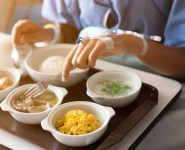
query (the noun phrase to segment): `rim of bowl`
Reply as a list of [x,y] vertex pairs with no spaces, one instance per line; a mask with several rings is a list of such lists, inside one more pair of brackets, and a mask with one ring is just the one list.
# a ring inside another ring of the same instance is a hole
[[[54,107],[56,108],[52,110],[47,117],[48,118],[46,118],[50,128],[51,128],[52,132],[55,132],[53,133],[58,134],[63,136],[67,136],[75,138],[88,136],[93,134],[100,131],[98,130],[102,130],[102,128],[104,128],[107,124],[108,126],[109,120],[110,122],[111,116],[109,119],[107,112],[105,108],[107,106],[103,106],[99,104],[93,102],[83,101],[75,101],[71,102],[68,102],[60,105],[56,107]],[[86,134],[78,135],[71,135],[62,133],[55,128],[52,124],[52,120],[55,114],[56,113],[61,110],[61,109],[65,107],[70,107],[75,105],[84,105],[90,107],[92,107],[92,105],[96,107],[99,107],[100,109],[104,109],[104,112],[106,112],[107,119],[106,119],[100,127],[100,128],[99,128],[96,130],[92,132]]]
[[[11,105],[12,98],[16,96],[14,96],[17,92],[22,93],[23,91],[27,91],[25,90],[33,85],[35,84],[25,84],[27,85],[23,85],[21,86],[16,88],[9,93],[5,100],[7,107],[9,107],[9,110],[10,108],[13,113],[14,113],[26,115],[36,115],[45,113],[52,110],[53,109],[59,105],[62,101],[62,99],[60,100],[57,93],[55,92],[56,95],[58,99],[58,102],[51,108],[47,110],[41,112],[31,113],[26,113],[15,110]],[[19,95],[18,93],[17,95]]]
[[[142,85],[142,82],[138,74],[128,71],[122,71],[114,70],[111,70],[107,71],[101,71],[97,73],[93,74],[95,75],[90,76],[86,83],[87,91],[91,93],[90,94],[92,93],[94,96],[91,97],[97,97],[106,98],[106,100],[112,100],[112,98],[116,99],[118,98],[122,98],[122,97],[126,98],[134,94],[140,90]],[[114,97],[102,95],[98,94],[91,89],[90,90],[90,85],[92,81],[96,78],[97,78],[108,75],[110,74],[122,74],[127,75],[125,74],[129,75],[128,74],[132,75],[136,80],[137,78],[138,84],[136,85],[138,85],[136,89],[128,94],[129,95],[123,95]]]
[[[34,51],[29,55],[28,56],[25,60],[25,65],[27,69],[27,70],[31,70],[34,74],[35,73],[46,76],[55,76],[59,74],[46,73],[42,72],[41,72],[36,69],[33,68],[30,64],[30,59],[33,59],[30,57],[37,55],[39,53],[43,53],[43,51],[45,52],[53,50],[51,51],[59,51],[58,47],[55,48],[55,45],[53,49],[52,50],[52,46],[48,46],[50,47],[46,47],[37,49]],[[88,69],[76,69],[75,71],[75,69],[71,71],[70,75],[72,76],[76,74],[80,74],[84,72],[86,72],[90,69],[86,68]],[[67,57],[64,55],[58,55],[60,56]],[[67,45],[72,46],[72,44],[67,44],[66,47]],[[59,47],[60,45],[62,49],[62,45],[58,44]],[[71,50],[68,50],[68,54],[70,51]],[[46,57],[47,58],[50,56]]]
[[15,77],[16,80],[13,80],[13,84],[5,89],[1,90],[0,89],[0,93],[5,92],[12,88],[17,84],[20,82],[21,74],[17,69],[8,67],[0,67],[0,72],[7,72],[11,74],[11,75]]

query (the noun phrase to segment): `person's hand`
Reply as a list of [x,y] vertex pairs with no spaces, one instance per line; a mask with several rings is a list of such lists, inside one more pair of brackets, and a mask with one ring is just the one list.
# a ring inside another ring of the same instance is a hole
[[67,81],[70,71],[74,68],[86,69],[94,66],[98,58],[107,56],[115,54],[116,51],[112,50],[107,50],[106,47],[105,43],[103,41],[95,39],[91,40],[87,38],[88,39],[85,39],[81,42],[80,43],[75,45],[74,47],[68,55],[64,63],[62,73],[62,80],[63,82]]
[[41,27],[29,20],[20,20],[13,26],[12,33],[12,40],[13,44],[18,45],[22,45],[28,43],[32,44],[38,42],[46,42],[52,39],[53,33],[52,29],[45,29]]

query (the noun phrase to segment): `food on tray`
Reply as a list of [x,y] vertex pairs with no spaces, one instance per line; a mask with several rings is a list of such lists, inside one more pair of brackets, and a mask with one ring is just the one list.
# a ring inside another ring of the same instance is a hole
[[61,72],[62,72],[62,68],[64,63],[65,57],[59,56],[55,55],[57,56],[51,56],[47,58],[43,61],[39,67],[38,71],[45,73],[53,74],[57,74]]
[[98,82],[97,86],[95,90],[96,90],[95,92],[101,95],[106,96],[116,97],[117,96],[124,96],[128,95],[128,94],[131,90],[132,89],[131,86],[128,85],[128,84],[121,80],[117,81],[119,80],[104,80],[99,82]]
[[11,106],[16,110],[21,112],[30,113],[34,113],[41,112],[47,110],[51,108],[57,103],[58,99],[56,95],[52,91],[46,90],[45,92],[38,96],[34,98],[32,98],[30,97],[25,99],[25,94],[23,93],[14,98],[11,102]]
[[59,132],[60,131],[62,133],[72,135],[79,135],[86,134],[92,132],[96,130],[101,126],[97,118],[92,114],[87,114],[85,111],[76,109],[77,110],[72,110],[66,113],[65,116],[57,121],[55,126]]
[[12,79],[8,77],[4,77],[0,78],[0,90],[3,90],[11,86],[13,83]]

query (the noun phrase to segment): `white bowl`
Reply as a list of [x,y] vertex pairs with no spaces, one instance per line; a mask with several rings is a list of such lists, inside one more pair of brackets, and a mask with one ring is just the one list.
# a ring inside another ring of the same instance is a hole
[[45,73],[37,71],[39,70],[39,67],[44,60],[51,56],[61,56],[66,57],[67,55],[73,47],[75,45],[71,44],[55,44],[57,45],[52,45],[45,47],[39,48],[35,50],[30,54],[28,56],[25,61],[25,66],[29,75],[35,82],[42,81],[49,81],[53,80],[51,84],[57,86],[68,87],[74,85],[78,83],[86,77],[88,70],[87,68],[86,70],[80,69],[75,69],[70,72],[69,78],[67,82],[63,83],[61,80],[61,75]]
[[34,113],[26,113],[15,110],[11,105],[11,101],[20,94],[23,93],[30,88],[33,84],[28,84],[19,87],[15,89],[11,92],[10,92],[6,98],[1,104],[1,108],[3,111],[7,111],[18,121],[25,124],[40,124],[43,119],[49,114],[49,112],[62,103],[63,100],[65,96],[68,93],[66,89],[64,88],[54,86],[50,85],[48,86],[48,90],[49,90],[55,93],[58,99],[57,104],[50,109],[47,110],[42,112]]
[[[102,105],[104,105],[112,107],[122,107],[127,105],[133,102],[137,97],[140,91],[142,83],[138,75],[132,72],[122,71],[102,71],[93,75],[88,79],[86,84],[87,88],[87,95],[91,97],[94,101]],[[99,83],[106,80],[116,82],[116,81],[120,82],[121,81],[126,85],[130,86],[131,88],[132,89],[128,90],[128,93],[124,95],[119,95],[113,96],[115,95],[110,95],[102,94],[101,92],[98,92],[98,90],[100,91],[99,87]]]
[[[69,102],[61,105],[56,108],[43,120],[42,119],[41,125],[43,129],[48,131],[51,132],[54,137],[60,142],[66,145],[71,146],[77,147],[84,146],[88,145],[96,141],[103,135],[106,130],[111,117],[115,115],[115,111],[110,107],[101,106],[101,105],[91,102],[79,101],[75,101],[77,102]],[[79,109],[84,111],[92,114],[100,121],[101,127],[96,130],[93,132],[87,134],[79,135],[70,135],[64,134],[58,131],[57,130],[55,127],[56,121],[63,117],[69,110]]]
[[0,78],[5,77],[9,77],[13,82],[13,84],[9,87],[3,90],[0,90],[0,101],[4,100],[9,93],[14,89],[19,86],[21,76],[23,72],[21,71],[23,70],[16,69],[12,67],[0,67]]

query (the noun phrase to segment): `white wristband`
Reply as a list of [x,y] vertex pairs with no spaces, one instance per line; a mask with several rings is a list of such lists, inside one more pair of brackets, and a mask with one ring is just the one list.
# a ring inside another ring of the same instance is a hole
[[136,32],[130,31],[124,31],[125,34],[130,34],[135,36],[141,39],[143,43],[143,48],[140,53],[140,55],[144,56],[144,54],[145,56],[148,50],[148,45],[146,40],[145,39],[146,35],[140,34]]
[[139,38],[142,40],[143,44],[143,48],[140,53],[140,55],[144,56],[144,54],[145,56],[148,50],[148,46],[147,41],[143,38]]
[[111,50],[114,49],[114,42],[112,38],[107,36],[96,36],[94,37],[90,37],[90,41],[91,40],[95,39],[100,40],[104,42],[107,50]]

